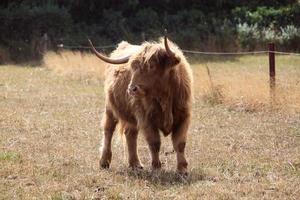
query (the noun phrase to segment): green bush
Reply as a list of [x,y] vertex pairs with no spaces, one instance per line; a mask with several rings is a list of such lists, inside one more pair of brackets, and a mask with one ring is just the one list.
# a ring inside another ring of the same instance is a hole
[[281,36],[279,41],[281,45],[281,46],[285,47],[286,50],[289,50],[300,51],[300,28],[298,28],[293,25],[288,25],[288,26],[281,28]]
[[244,24],[238,24],[237,28],[238,36],[239,43],[243,49],[246,49],[251,51],[255,49],[256,49],[257,45],[258,45],[260,36],[260,32],[259,32],[256,24],[252,25],[248,25],[247,23],[242,23]]
[[233,9],[232,11],[232,15],[234,20],[236,24],[246,23],[250,25],[254,25],[255,24],[260,28],[264,28],[269,27],[271,24],[275,27],[273,28],[278,30],[281,28],[279,27],[284,27],[291,24],[296,26],[300,26],[300,3],[295,3],[290,5],[276,8],[274,7],[270,7],[262,6],[255,8],[257,9],[252,10],[246,7],[238,7]]
[[284,27],[280,27],[277,31],[272,24],[269,26],[262,29],[258,28],[257,24],[253,25],[249,25],[245,23],[237,25],[239,43],[243,49],[252,50],[258,49],[260,48],[265,49],[267,43],[272,42],[277,43],[277,48],[285,50],[292,50],[296,51],[300,50],[300,28],[298,28],[293,25],[288,25]]

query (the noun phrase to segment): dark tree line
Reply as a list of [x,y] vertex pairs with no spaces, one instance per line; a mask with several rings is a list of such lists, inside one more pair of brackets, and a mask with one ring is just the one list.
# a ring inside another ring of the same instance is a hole
[[167,28],[171,38],[184,48],[190,49],[228,51],[243,49],[251,50],[263,48],[266,42],[271,40],[277,42],[280,48],[300,51],[300,3],[296,0],[256,0],[252,1],[240,0],[191,0],[187,1],[179,0],[72,0],[0,0],[0,53],[3,61],[4,54],[12,60],[19,61],[41,59],[37,54],[37,46],[41,37],[47,32],[50,47],[55,50],[57,44],[62,43],[70,45],[87,45],[86,37],[90,37],[97,45],[103,45],[114,44],[122,40],[127,40],[133,43],[138,43],[145,39],[155,40],[162,35],[164,28]]

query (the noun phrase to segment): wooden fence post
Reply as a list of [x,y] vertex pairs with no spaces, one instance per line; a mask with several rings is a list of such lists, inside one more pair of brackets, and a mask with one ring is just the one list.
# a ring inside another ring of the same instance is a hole
[[270,93],[271,103],[274,104],[275,100],[275,94],[276,80],[275,75],[276,77],[275,62],[275,45],[274,43],[270,43],[268,44],[269,56],[269,68],[270,86]]

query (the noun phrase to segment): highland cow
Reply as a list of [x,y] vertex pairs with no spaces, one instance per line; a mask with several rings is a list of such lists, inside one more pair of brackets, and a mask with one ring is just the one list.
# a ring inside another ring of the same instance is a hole
[[104,139],[103,138],[102,154],[100,160],[100,167],[104,168],[108,168],[111,162],[112,157],[111,144],[113,133],[118,123],[121,131],[125,134],[128,152],[129,166],[133,168],[143,168],[138,156],[137,149],[137,139],[139,131],[143,134],[150,148],[153,169],[161,168],[161,163],[159,157],[161,143],[160,132],[165,136],[171,135],[173,146],[177,156],[177,168],[178,172],[183,174],[187,173],[187,161],[185,157],[185,149],[187,137],[187,132],[189,127],[191,115],[192,91],[192,71],[181,50],[165,37],[158,42],[145,42],[141,45],[132,45],[126,42],[121,42],[111,56],[107,57],[98,52],[90,41],[91,49],[100,59],[110,64],[106,69],[105,84],[105,91],[106,95],[105,108],[103,119]]

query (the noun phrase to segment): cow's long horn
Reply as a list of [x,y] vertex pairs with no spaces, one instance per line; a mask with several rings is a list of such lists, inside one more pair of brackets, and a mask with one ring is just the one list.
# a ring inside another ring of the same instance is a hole
[[130,57],[131,56],[122,57],[124,58],[113,59],[105,56],[98,52],[93,45],[91,41],[91,40],[88,39],[89,42],[92,50],[95,55],[99,58],[105,62],[112,64],[123,64],[128,62]]
[[167,54],[171,57],[175,57],[175,53],[171,50],[168,44],[167,33],[165,29],[164,43]]

